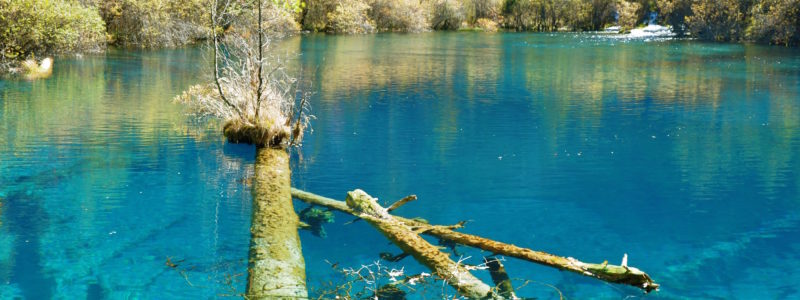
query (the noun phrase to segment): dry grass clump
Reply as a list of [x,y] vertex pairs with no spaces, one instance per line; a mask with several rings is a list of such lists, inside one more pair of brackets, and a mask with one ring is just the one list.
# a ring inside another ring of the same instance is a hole
[[231,119],[226,122],[223,128],[224,136],[232,143],[240,143],[253,144],[259,146],[275,146],[286,147],[291,140],[291,133],[288,126],[283,126],[279,124],[272,125],[268,124],[260,124],[257,122],[245,122],[240,119]]
[[240,119],[233,119],[227,121],[223,127],[222,132],[229,142],[236,144],[251,144],[259,146],[280,146],[284,147],[290,140],[291,135],[288,126],[271,126],[267,124],[260,124],[257,122],[244,122]]
[[45,78],[49,77],[52,73],[53,59],[48,57],[42,60],[41,63],[37,63],[35,59],[30,59],[26,60],[21,63],[20,69],[23,75],[26,79],[31,80]]

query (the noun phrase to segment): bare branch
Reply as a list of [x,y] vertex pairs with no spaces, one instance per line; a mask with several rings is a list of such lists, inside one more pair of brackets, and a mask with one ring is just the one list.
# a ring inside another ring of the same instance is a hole
[[256,91],[255,112],[255,118],[258,119],[261,105],[263,89],[263,79],[262,75],[263,61],[263,48],[264,46],[262,41],[263,37],[262,18],[262,0],[257,0],[258,10],[258,44],[257,42],[258,50],[258,68],[257,72],[258,86]]
[[213,43],[214,66],[214,70],[213,74],[215,83],[221,100],[227,105],[232,108],[238,113],[240,117],[243,116],[241,109],[234,105],[226,98],[224,94],[221,86],[219,77],[218,56],[218,39],[217,32],[216,11],[218,3],[217,0],[214,1],[214,6],[212,10],[210,18],[211,22],[211,27]]
[[417,200],[417,196],[415,195],[409,195],[397,201],[390,205],[386,210],[390,212],[409,202]]

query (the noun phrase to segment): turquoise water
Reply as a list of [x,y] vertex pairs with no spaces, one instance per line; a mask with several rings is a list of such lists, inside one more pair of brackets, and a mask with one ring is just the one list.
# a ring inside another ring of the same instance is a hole
[[[415,193],[420,199],[397,210],[398,214],[444,224],[470,220],[465,231],[589,262],[619,262],[626,252],[629,264],[648,272],[663,288],[646,296],[634,288],[612,285],[508,258],[505,264],[511,277],[534,280],[517,291],[521,296],[558,300],[557,288],[569,299],[800,299],[800,150],[800,53],[795,49],[686,41],[623,40],[588,34],[512,34],[432,33],[415,35],[306,36],[285,41],[279,51],[301,53],[291,67],[313,82],[313,132],[292,156],[294,186],[342,200],[346,191],[359,187],[387,202]],[[206,299],[238,294],[244,290],[251,197],[244,180],[252,171],[254,148],[224,143],[216,124],[190,118],[172,98],[190,85],[200,82],[207,57],[200,49],[143,52],[112,51],[106,56],[57,59],[52,78],[33,82],[0,79],[0,299]],[[317,291],[342,278],[328,263],[354,268],[377,261],[379,252],[399,252],[364,222],[342,225],[351,218],[337,214],[337,223],[326,225],[327,239],[301,232],[310,289]],[[409,259],[390,265],[412,274],[425,270]],[[438,299],[441,282],[425,288],[427,299]],[[474,263],[483,254],[460,247],[458,252]]]

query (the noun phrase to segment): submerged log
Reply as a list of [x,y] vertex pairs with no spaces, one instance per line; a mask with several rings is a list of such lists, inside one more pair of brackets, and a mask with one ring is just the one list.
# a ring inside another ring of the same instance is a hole
[[365,220],[401,249],[412,256],[419,262],[430,269],[454,288],[462,295],[471,299],[478,299],[493,298],[491,288],[473,275],[462,265],[450,259],[448,254],[441,252],[436,246],[432,245],[387,212],[387,210],[378,204],[376,200],[361,190],[347,192],[346,205],[360,218]]
[[[453,226],[440,226],[427,224],[422,222],[397,216],[391,216],[395,219],[410,227],[415,231],[449,241],[498,254],[516,258],[559,269],[595,278],[608,282],[634,286],[648,292],[656,289],[660,286],[652,280],[649,275],[634,267],[630,267],[625,264],[619,265],[585,263],[573,258],[559,256],[492,240],[478,236],[453,231]],[[323,206],[356,216],[360,216],[344,202],[336,200],[293,188],[292,193],[293,197],[305,202]]]
[[257,147],[253,188],[253,207],[248,270],[247,299],[286,299],[307,298],[304,258],[302,254],[298,231],[299,221],[292,204],[290,190],[289,154],[286,150],[266,147]]
[[518,299],[514,292],[514,288],[513,287],[510,278],[505,270],[504,265],[500,261],[500,260],[494,257],[485,257],[484,259],[485,263],[488,268],[491,277],[496,289],[498,294],[506,298],[511,299]]

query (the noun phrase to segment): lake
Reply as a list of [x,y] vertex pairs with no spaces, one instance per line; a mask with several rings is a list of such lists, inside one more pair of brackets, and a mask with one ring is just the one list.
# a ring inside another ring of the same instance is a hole
[[[610,284],[509,258],[504,263],[521,296],[558,300],[560,291],[567,299],[800,299],[800,98],[800,51],[790,48],[704,43],[688,40],[629,40],[594,34],[428,33],[355,36],[308,35],[283,41],[274,54],[297,53],[288,67],[312,85],[313,133],[307,134],[302,148],[292,152],[293,186],[339,200],[358,187],[388,203],[414,193],[420,198],[394,211],[401,216],[420,217],[441,225],[469,220],[463,231],[588,262],[618,264],[626,252],[629,264],[649,273],[663,288],[646,296],[634,288]],[[0,299],[209,299],[245,291],[251,198],[247,179],[253,171],[254,147],[226,144],[216,122],[194,118],[171,99],[190,86],[204,81],[209,56],[201,48],[142,52],[111,50],[106,55],[57,58],[52,78],[35,82],[0,79]],[[315,296],[343,277],[330,265],[357,269],[377,261],[379,252],[400,253],[365,222],[343,225],[352,218],[337,213],[335,224],[327,224],[325,239],[301,231],[309,288]],[[408,258],[384,265],[413,275],[426,270]],[[442,293],[441,282],[422,288],[411,299],[437,299]],[[458,247],[467,262],[479,263],[482,253]],[[295,201],[298,211],[307,206]]]

